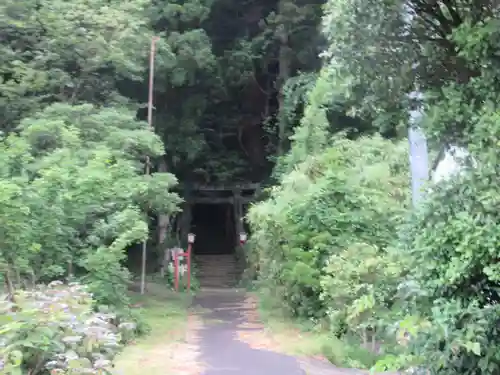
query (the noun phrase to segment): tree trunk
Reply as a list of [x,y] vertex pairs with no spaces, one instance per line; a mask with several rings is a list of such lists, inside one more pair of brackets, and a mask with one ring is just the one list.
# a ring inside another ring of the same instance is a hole
[[[279,73],[277,81],[278,99],[279,110],[278,127],[278,143],[277,152],[278,156],[284,155],[286,142],[287,120],[285,116],[285,98],[284,87],[291,74],[291,57],[289,44],[289,37],[286,23],[283,22],[277,36],[280,44],[279,53]],[[280,13],[282,13],[285,0],[280,0]]]
[[[158,214],[157,237],[157,250],[160,255],[161,263],[160,271],[161,269],[161,275],[164,276],[166,264],[165,263],[165,241],[167,236],[169,220],[169,215],[163,214]],[[167,165],[164,157],[161,157],[158,167],[158,172],[163,173],[167,172]]]
[[67,272],[68,276],[67,277],[67,281],[70,282],[73,280],[73,262],[70,258],[70,260],[68,260],[68,268]]
[[12,282],[12,277],[11,279],[12,273],[10,267],[7,266],[7,267],[6,271],[4,275],[5,283],[7,291],[9,297],[8,297],[11,302],[15,302],[15,290],[14,286]]
[[16,280],[16,288],[19,289],[23,287],[22,279],[20,271],[17,268],[15,272]]

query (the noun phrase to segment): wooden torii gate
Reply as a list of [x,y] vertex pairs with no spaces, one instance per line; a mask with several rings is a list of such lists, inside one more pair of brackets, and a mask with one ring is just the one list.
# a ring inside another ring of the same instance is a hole
[[191,228],[192,216],[192,209],[195,204],[230,204],[232,208],[235,225],[235,231],[236,245],[239,244],[239,233],[244,231],[243,219],[246,205],[255,200],[256,196],[260,190],[260,184],[256,183],[250,183],[246,184],[222,185],[193,185],[186,188],[184,196],[185,202],[183,206],[179,224],[181,238],[186,238]]
[[186,244],[185,242],[192,229],[192,213],[194,205],[199,204],[231,204],[234,223],[235,237],[235,245],[238,250],[240,243],[239,234],[245,231],[243,218],[245,213],[245,205],[255,200],[256,196],[260,191],[260,184],[256,183],[248,184],[222,185],[195,185],[184,187],[184,192],[183,194],[184,202],[181,207],[181,212],[172,220],[171,235],[178,240],[176,247],[164,249],[164,253],[160,262],[161,275],[164,275],[166,268],[172,257],[174,251],[180,252]]

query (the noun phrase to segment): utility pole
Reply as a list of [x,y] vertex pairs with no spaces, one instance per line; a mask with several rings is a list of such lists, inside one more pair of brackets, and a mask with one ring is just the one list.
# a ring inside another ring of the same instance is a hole
[[[409,111],[409,125],[408,136],[410,151],[409,149],[412,193],[412,200],[414,208],[418,206],[424,196],[424,192],[423,190],[429,179],[429,167],[427,141],[423,132],[419,126],[423,115],[423,110],[419,102],[417,109]],[[422,100],[422,93],[415,91],[410,94],[410,99]]]
[[[160,37],[154,36],[151,41],[150,57],[149,66],[149,82],[148,103],[148,107],[147,120],[151,131],[155,131],[152,122],[153,98],[154,76],[154,67],[156,48],[156,43]],[[143,294],[145,293],[146,285],[146,275],[147,253],[147,239],[143,241],[142,248],[141,280],[140,293]],[[146,156],[146,163],[145,174],[148,175],[150,174],[150,160],[149,156]]]

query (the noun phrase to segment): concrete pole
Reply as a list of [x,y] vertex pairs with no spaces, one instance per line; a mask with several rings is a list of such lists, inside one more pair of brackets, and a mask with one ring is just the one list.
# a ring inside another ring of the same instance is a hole
[[[154,36],[151,41],[150,57],[149,66],[149,82],[148,103],[148,107],[147,120],[150,128],[153,132],[154,130],[152,122],[153,98],[154,74],[154,67],[156,47],[156,43],[159,38]],[[143,241],[142,247],[141,274],[141,278],[140,293],[144,295],[146,288],[146,276],[147,254],[147,239]],[[150,159],[148,155],[146,158],[146,175],[150,175]]]
[[[409,156],[411,176],[412,198],[413,207],[415,208],[424,197],[424,187],[429,179],[429,167],[427,142],[424,134],[419,125],[424,112],[420,106],[415,110],[411,110],[409,113],[409,126],[408,137],[410,149],[409,152]],[[413,92],[409,95],[417,100],[421,99],[421,92]]]

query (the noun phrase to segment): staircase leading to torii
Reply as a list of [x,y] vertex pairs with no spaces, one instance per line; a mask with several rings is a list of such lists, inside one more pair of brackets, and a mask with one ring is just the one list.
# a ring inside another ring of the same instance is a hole
[[243,270],[241,264],[237,260],[235,254],[197,254],[193,257],[197,268],[197,272],[196,276],[198,279],[202,288],[232,288],[236,287],[240,279]]

